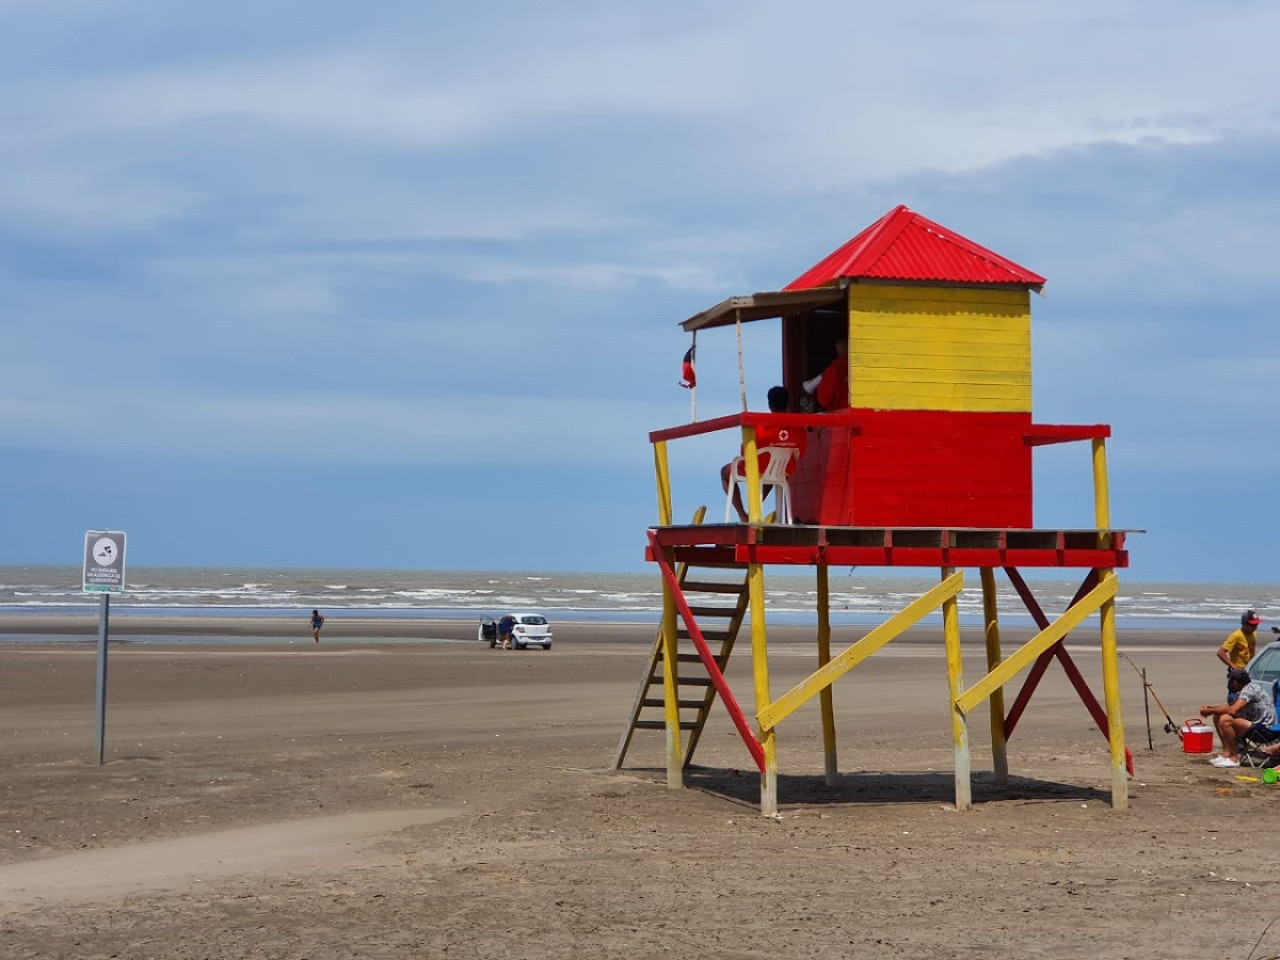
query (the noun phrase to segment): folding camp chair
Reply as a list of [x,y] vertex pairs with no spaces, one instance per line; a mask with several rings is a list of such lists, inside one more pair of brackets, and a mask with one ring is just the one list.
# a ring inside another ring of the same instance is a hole
[[[1268,767],[1280,761],[1280,756],[1275,756],[1262,752],[1260,748],[1280,740],[1280,714],[1276,723],[1269,725],[1256,723],[1239,738],[1238,751],[1242,764],[1254,767]],[[1280,697],[1280,678],[1272,683],[1273,702]]]

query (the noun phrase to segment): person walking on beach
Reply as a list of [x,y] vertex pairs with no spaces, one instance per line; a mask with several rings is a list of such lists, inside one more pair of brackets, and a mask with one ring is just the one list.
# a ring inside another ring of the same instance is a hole
[[512,645],[512,635],[515,623],[515,617],[509,614],[502,616],[498,622],[498,633],[501,649],[510,649]]
[[[1257,626],[1263,621],[1254,610],[1247,610],[1241,617],[1241,626],[1229,635],[1217,652],[1218,659],[1227,667],[1228,673],[1233,669],[1245,669],[1255,655]],[[1228,703],[1232,701],[1233,697],[1228,685]]]
[[317,646],[319,644],[320,630],[324,623],[325,619],[323,615],[317,610],[313,609],[310,620],[310,624],[312,629],[314,642]]

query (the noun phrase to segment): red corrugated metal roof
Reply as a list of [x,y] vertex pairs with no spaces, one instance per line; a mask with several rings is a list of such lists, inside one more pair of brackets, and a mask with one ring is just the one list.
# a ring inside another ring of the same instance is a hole
[[1017,284],[1039,289],[1045,282],[1045,278],[916,213],[905,206],[899,205],[783,288],[787,291],[819,287],[835,283],[844,278],[871,278],[885,280],[930,281],[975,284]]

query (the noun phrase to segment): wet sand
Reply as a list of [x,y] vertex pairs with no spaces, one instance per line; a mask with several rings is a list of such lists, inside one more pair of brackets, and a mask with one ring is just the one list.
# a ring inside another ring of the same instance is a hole
[[[111,613],[108,632],[113,641],[150,640],[167,638],[301,640],[312,642],[308,617],[174,616]],[[435,640],[474,641],[477,636],[478,617],[432,618],[363,617],[356,614],[329,612],[321,635],[325,644],[373,640]],[[40,638],[55,637],[97,640],[99,626],[98,611],[91,609],[80,615],[0,615],[0,641],[25,637]],[[656,622],[583,621],[556,617],[553,623],[555,638],[571,641],[596,640],[648,644],[655,634]],[[1127,629],[1122,624],[1119,631],[1121,649],[1147,649],[1153,647],[1199,647],[1221,641],[1214,635],[1182,629]],[[785,624],[769,626],[770,642],[811,643],[815,627]],[[908,630],[898,642],[930,644],[940,642],[940,627],[923,625]],[[1007,645],[1027,638],[1034,632],[1028,627],[1003,627],[1001,631]],[[982,632],[978,627],[963,628],[964,643],[982,645]],[[1090,631],[1082,627],[1081,637]]]
[[[84,643],[0,642],[0,924],[7,956],[217,958],[607,958],[906,957],[1196,958],[1280,954],[1278,931],[1266,932],[1278,843],[1264,825],[1280,789],[1185,754],[1151,701],[1153,749],[1149,750],[1140,677],[1121,664],[1126,733],[1137,765],[1128,812],[1110,810],[1107,745],[1055,665],[1010,741],[1011,784],[993,784],[985,712],[972,718],[975,809],[955,812],[944,658],[937,629],[919,628],[858,667],[834,687],[842,776],[826,786],[817,705],[801,708],[779,731],[781,818],[758,816],[758,776],[723,710],[716,708],[684,790],[667,789],[662,732],[638,731],[621,773],[608,770],[653,641],[654,625],[557,623],[553,651],[495,651],[475,641],[475,621],[329,620],[317,649],[304,622],[113,618],[105,765],[94,757],[95,618],[69,625],[0,622],[8,636],[83,636]],[[1222,694],[1213,636],[1123,631],[1122,644],[1178,720]],[[771,687],[776,697],[814,668],[809,628],[771,629]],[[1097,639],[1082,629],[1068,646],[1100,698]],[[727,672],[740,698],[751,704],[751,662],[742,644]],[[981,636],[966,630],[966,677],[982,674]],[[164,636],[206,637],[207,643],[167,644]],[[836,650],[858,635],[844,630]]]

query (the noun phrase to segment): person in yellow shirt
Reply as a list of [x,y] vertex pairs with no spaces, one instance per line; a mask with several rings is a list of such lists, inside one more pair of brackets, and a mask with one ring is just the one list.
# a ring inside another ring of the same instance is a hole
[[[1241,617],[1241,627],[1229,635],[1217,652],[1218,659],[1226,666],[1228,673],[1233,669],[1244,669],[1254,657],[1256,645],[1256,630],[1262,621],[1255,610],[1247,610]],[[1234,700],[1233,691],[1228,688],[1228,704]]]
[[1255,610],[1248,610],[1241,616],[1241,627],[1229,635],[1217,652],[1218,659],[1228,668],[1245,668],[1255,653],[1257,627],[1262,621]]

